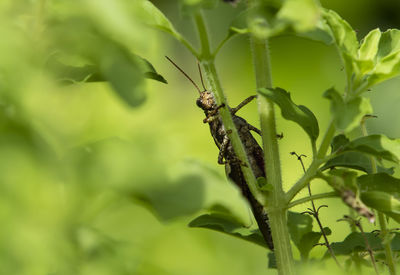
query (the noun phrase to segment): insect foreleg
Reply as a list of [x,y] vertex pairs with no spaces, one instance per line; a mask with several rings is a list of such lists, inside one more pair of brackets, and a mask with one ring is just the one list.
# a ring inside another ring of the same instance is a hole
[[255,132],[261,136],[262,136],[262,134],[261,130],[260,130],[254,126],[250,124],[247,124],[248,129]]
[[232,115],[236,113],[238,111],[243,107],[249,103],[258,96],[254,95],[253,95],[249,97],[244,100],[236,107],[235,108],[231,108],[231,113]]
[[229,143],[229,139],[228,136],[224,136],[223,142],[222,143],[220,147],[220,150],[218,156],[218,163],[221,164],[226,164],[227,162],[228,161],[224,161],[224,156],[226,152]]

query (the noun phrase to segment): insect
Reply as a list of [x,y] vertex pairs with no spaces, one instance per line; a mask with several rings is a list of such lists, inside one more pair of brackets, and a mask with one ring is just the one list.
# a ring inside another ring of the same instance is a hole
[[[209,124],[211,134],[215,143],[219,149],[218,164],[224,164],[226,173],[229,179],[237,185],[250,205],[253,214],[265,241],[269,248],[273,251],[273,244],[269,225],[268,216],[262,204],[254,197],[249,188],[244,177],[241,167],[242,163],[238,158],[235,152],[228,136],[228,132],[225,128],[218,111],[226,105],[217,105],[213,92],[206,89],[204,84],[199,62],[198,65],[203,90],[202,92],[195,82],[176,64],[168,57],[165,57],[193,84],[199,93],[199,97],[196,101],[197,106],[203,110],[206,116],[203,122]],[[257,96],[249,96],[235,108],[228,107],[242,143],[243,143],[252,170],[256,178],[262,177],[266,178],[264,166],[263,150],[249,131],[253,131],[261,135],[261,131],[255,127],[251,125],[244,119],[236,115],[237,111],[253,100]]]

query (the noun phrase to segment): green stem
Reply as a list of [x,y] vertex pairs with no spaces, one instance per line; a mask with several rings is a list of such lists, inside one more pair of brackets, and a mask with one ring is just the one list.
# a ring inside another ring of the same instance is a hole
[[[381,237],[383,241],[384,249],[385,250],[386,262],[388,266],[390,274],[392,275],[396,274],[395,265],[391,248],[391,242],[387,241],[390,233],[387,228],[386,218],[384,214],[383,213],[378,211],[378,220],[381,231]],[[375,174],[377,173],[377,165],[375,157],[371,156],[370,157],[371,166],[372,170],[372,173]],[[361,123],[361,129],[364,136],[368,136],[368,132],[365,124],[366,118],[364,118]]]
[[338,193],[334,191],[332,192],[322,193],[320,194],[309,196],[296,200],[290,203],[289,202],[288,208],[291,208],[298,205],[314,200],[326,198],[339,197]]
[[199,36],[200,39],[201,49],[200,59],[212,59],[212,55],[211,54],[209,38],[206,25],[204,21],[203,15],[200,11],[194,15],[195,22]]
[[216,69],[213,56],[211,54],[207,29],[202,15],[200,12],[195,15],[195,21],[199,35],[201,46],[200,62],[205,74],[205,78],[208,82],[218,104],[218,105],[225,104],[225,107],[220,109],[220,113],[223,124],[227,132],[235,152],[240,161],[247,165],[242,165],[242,169],[246,182],[247,182],[251,192],[256,199],[263,203],[265,200],[258,189],[257,185],[257,181],[254,175],[247,157],[247,155],[239,136],[231,115],[219,78]]
[[390,274],[395,275],[396,273],[395,265],[393,257],[393,255],[390,244],[391,242],[386,240],[390,239],[388,237],[389,232],[387,228],[386,219],[385,215],[383,213],[379,212],[378,213],[378,217],[379,225],[381,229],[381,236],[383,240],[384,250],[385,250],[386,262],[388,266]]
[[[262,135],[267,182],[272,185],[272,190],[268,198],[268,203],[267,210],[269,217],[277,265],[278,273],[290,275],[296,273],[295,270],[293,257],[287,224],[287,205],[285,199],[285,195],[282,186],[282,182],[280,160],[278,145],[276,134],[275,115],[273,102],[264,97],[258,96],[258,111],[260,116],[260,120]],[[268,43],[268,39],[260,39],[251,34],[250,39],[255,71],[257,89],[262,88],[272,87],[272,82],[270,61]],[[250,4],[257,4],[256,1],[249,1]]]
[[178,33],[175,34],[176,39],[184,45],[196,58],[199,58],[199,54],[196,50],[191,44],[188,40],[186,40],[183,36]]

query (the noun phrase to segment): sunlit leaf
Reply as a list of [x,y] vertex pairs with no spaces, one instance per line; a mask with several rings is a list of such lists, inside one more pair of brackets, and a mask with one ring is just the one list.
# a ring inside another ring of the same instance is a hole
[[345,62],[346,71],[349,78],[351,77],[352,71],[352,59],[345,56],[355,57],[359,44],[355,32],[350,25],[335,12],[331,10],[323,12],[323,15],[331,29],[335,42],[339,49]]
[[189,223],[189,227],[197,227],[206,228],[221,232],[256,244],[266,248],[268,248],[259,230],[252,230],[247,227],[239,221],[233,216],[221,213],[211,213],[202,215],[196,218]]
[[381,36],[381,33],[379,29],[374,29],[367,34],[363,40],[362,39],[361,45],[358,51],[358,55],[359,59],[366,60],[374,60],[375,57],[378,51],[378,47]]
[[264,96],[271,100],[279,106],[281,110],[282,115],[285,119],[293,121],[300,125],[313,141],[315,141],[319,134],[319,129],[318,122],[314,114],[306,107],[302,105],[296,105],[291,99],[290,95],[291,94],[280,88],[271,89],[259,88],[259,93]]
[[369,86],[371,86],[384,81],[388,79],[392,78],[400,74],[400,51],[397,51],[379,60],[370,76],[369,77]]
[[328,98],[331,102],[331,111],[335,119],[335,124],[338,130],[347,133],[359,126],[363,117],[368,114],[372,114],[372,108],[369,99],[362,97],[357,97],[347,102],[345,102],[341,95],[333,88],[331,88],[324,93],[324,97]]
[[390,29],[382,33],[379,43],[379,46],[377,56],[378,60],[379,60],[387,56],[392,53],[394,53],[400,50],[400,30],[396,29]]
[[176,37],[180,37],[180,34],[176,31],[174,27],[167,17],[156,7],[150,1],[146,0],[140,0],[134,3],[138,6],[137,7],[138,13],[137,13],[141,21],[148,25],[166,32]]
[[315,28],[316,24],[320,19],[320,8],[315,0],[286,0],[283,4],[277,15],[278,19],[289,23],[293,28],[297,32],[302,32],[309,31]]

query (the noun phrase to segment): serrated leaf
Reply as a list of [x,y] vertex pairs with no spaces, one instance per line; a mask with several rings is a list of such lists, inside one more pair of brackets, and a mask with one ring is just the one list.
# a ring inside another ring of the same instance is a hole
[[264,96],[271,100],[279,106],[281,110],[282,115],[285,119],[293,121],[300,125],[304,130],[308,134],[312,141],[315,141],[318,137],[319,133],[319,129],[318,122],[314,114],[306,107],[302,105],[296,105],[291,99],[290,95],[291,94],[280,88],[271,89],[259,88],[259,93]]
[[377,56],[378,60],[379,60],[387,56],[392,53],[396,52],[400,50],[400,30],[396,29],[390,29],[382,33],[380,40],[379,45]]
[[247,227],[235,218],[229,215],[221,213],[211,213],[202,215],[196,218],[189,223],[189,227],[205,228],[217,231],[251,242],[266,248],[268,248],[259,230],[252,230]]
[[338,130],[347,133],[359,126],[363,117],[368,114],[372,114],[372,107],[370,103],[369,99],[362,97],[357,97],[347,102],[345,102],[340,94],[333,88],[331,88],[324,93],[324,97],[328,98],[331,102],[331,111],[335,120],[335,124]]
[[370,136],[361,137],[352,141],[345,146],[343,150],[346,151],[356,151],[373,155],[377,157],[399,163],[400,159],[400,139],[389,139],[388,137],[381,135],[368,135]]
[[353,56],[355,56],[357,50],[359,45],[355,32],[350,25],[350,24],[343,19],[335,12],[331,10],[323,12],[323,15],[331,29],[332,32],[335,39],[335,42],[338,46],[342,52],[346,52]]
[[400,51],[397,51],[379,60],[379,61],[376,65],[368,80],[369,87],[376,84],[399,75],[400,73]]
[[[349,255],[353,253],[353,252],[357,252],[366,251],[366,244],[364,238],[361,233],[357,232],[352,232],[341,242],[334,242],[330,244],[336,256],[337,255]],[[378,251],[383,250],[383,246],[382,246],[380,238],[376,235],[372,233],[365,233],[365,237],[366,237],[370,246],[373,251]]]

